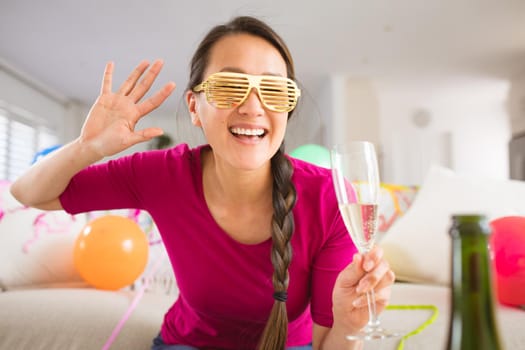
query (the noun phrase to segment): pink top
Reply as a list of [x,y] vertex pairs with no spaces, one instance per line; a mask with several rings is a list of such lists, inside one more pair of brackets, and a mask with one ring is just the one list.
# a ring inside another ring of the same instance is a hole
[[[60,198],[63,208],[71,214],[87,211],[132,208],[147,210],[156,223],[171,261],[180,291],[179,297],[165,315],[161,333],[163,340],[169,344],[185,344],[204,349],[255,349],[273,304],[272,267],[270,259],[271,239],[259,244],[249,245],[236,242],[218,226],[208,209],[203,193],[201,161],[201,151],[205,146],[189,149],[187,145],[182,144],[170,149],[143,152],[89,167],[76,174]],[[294,209],[295,231],[292,237],[293,257],[289,269],[290,277],[287,306],[289,321],[288,346],[306,345],[312,341],[312,321],[327,328],[332,326],[332,289],[338,273],[350,262],[357,251],[346,230],[339,212],[331,177],[330,170],[291,158],[294,168],[293,181],[297,190],[297,202]]]

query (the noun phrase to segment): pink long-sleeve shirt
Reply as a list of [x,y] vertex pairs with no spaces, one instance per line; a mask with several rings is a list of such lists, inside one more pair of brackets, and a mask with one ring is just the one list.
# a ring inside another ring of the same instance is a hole
[[[190,149],[185,143],[170,149],[144,152],[88,167],[75,175],[60,198],[63,207],[68,213],[127,208],[136,208],[148,211],[157,225],[170,259],[180,291],[179,297],[165,315],[161,331],[162,339],[169,344],[185,344],[204,349],[255,349],[274,302],[272,280],[273,269],[270,259],[271,239],[254,245],[238,243],[222,230],[213,218],[204,199],[202,180],[201,151],[205,146]],[[297,201],[294,209],[295,229],[291,240],[293,256],[289,269],[289,284],[287,306],[289,325],[287,346],[305,345],[312,341],[312,322],[327,327],[332,326],[332,289],[338,273],[350,262],[357,251],[347,232],[339,212],[331,177],[330,170],[291,158],[294,169],[292,180],[297,189]]]

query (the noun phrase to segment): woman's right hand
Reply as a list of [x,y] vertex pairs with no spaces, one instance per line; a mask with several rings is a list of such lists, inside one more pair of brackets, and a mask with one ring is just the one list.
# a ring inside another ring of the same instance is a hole
[[147,128],[140,130],[135,130],[136,125],[141,118],[161,105],[174,90],[176,84],[169,82],[152,96],[142,101],[143,96],[148,92],[163,66],[162,60],[157,60],[151,65],[146,61],[142,61],[134,70],[116,92],[112,92],[112,83],[114,64],[110,61],[106,66],[100,95],[92,107],[84,124],[78,141],[88,147],[100,159],[120,152],[138,143],[147,141],[163,133],[161,128]]
[[162,104],[175,88],[175,84],[170,82],[152,96],[142,101],[141,100],[148,91],[161,70],[163,62],[158,60],[148,69],[149,63],[145,61],[141,62],[122,85],[116,93],[112,93],[112,81],[114,65],[110,62],[106,66],[100,95],[91,109],[78,138],[46,156],[37,162],[14,182],[11,187],[11,192],[15,198],[25,205],[46,210],[52,210],[63,209],[58,197],[64,191],[73,176],[81,170],[103,158],[120,152],[140,142],[147,141],[163,132],[158,128],[148,128],[141,130],[135,130],[137,122],[144,116]]

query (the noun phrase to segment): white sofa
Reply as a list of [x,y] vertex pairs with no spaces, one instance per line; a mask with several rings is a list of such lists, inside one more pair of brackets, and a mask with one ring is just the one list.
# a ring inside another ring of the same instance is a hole
[[[6,291],[0,294],[0,350],[47,350],[52,349],[83,350],[102,349],[116,326],[131,304],[136,294],[128,291],[111,292],[87,288],[38,288]],[[439,311],[437,319],[431,324],[419,333],[406,339],[404,349],[439,350],[445,349],[449,320],[449,289],[444,286],[429,285],[412,283],[395,283],[390,305],[435,305]],[[163,315],[172,302],[175,296],[159,293],[146,293],[122,329],[110,348],[118,350],[149,349],[153,338],[159,330]],[[516,350],[525,348],[525,311],[499,305],[497,311],[502,339],[505,345],[505,349]],[[416,329],[432,316],[432,310],[386,310],[381,316],[382,323],[387,328],[407,334]],[[365,349],[396,350],[400,340],[396,338],[390,340],[374,341],[367,345]]]
[[[47,349],[82,350],[101,349],[108,341],[114,329],[130,306],[136,294],[128,291],[105,291],[89,288],[28,288],[6,291],[0,294],[0,350],[28,350]],[[163,315],[173,301],[174,296],[151,293],[146,292],[109,349],[149,349],[153,339],[159,332]]]
[[[102,349],[144,288],[143,282],[147,277],[150,284],[109,349],[149,349],[153,338],[157,335],[165,312],[177,297],[177,289],[166,259],[160,269],[153,271],[153,266],[157,259],[165,259],[165,253],[160,245],[152,247],[148,266],[132,287],[114,291],[97,290],[86,285],[73,268],[72,247],[78,233],[89,218],[85,214],[71,217],[62,212],[45,213],[34,209],[24,209],[7,193],[8,184],[0,182],[0,286],[0,350],[78,349],[83,350]],[[434,168],[420,189],[410,209],[390,226],[380,241],[399,280],[393,287],[391,305],[411,306],[422,305],[436,307],[439,313],[435,321],[416,334],[404,339],[404,349],[444,350],[448,331],[450,296],[449,284],[450,258],[450,240],[447,233],[451,212],[482,211],[493,217],[525,213],[525,182],[478,181],[460,176],[445,169]],[[497,304],[499,327],[506,349],[525,349],[525,310]],[[380,317],[386,327],[408,334],[418,328],[432,316],[432,310],[426,309],[386,310]],[[398,349],[400,338],[367,343],[365,349]]]

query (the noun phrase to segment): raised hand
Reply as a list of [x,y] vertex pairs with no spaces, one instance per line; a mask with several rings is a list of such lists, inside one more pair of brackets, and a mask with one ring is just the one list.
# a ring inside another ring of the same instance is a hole
[[174,82],[169,82],[152,96],[142,101],[141,100],[149,90],[162,68],[163,61],[157,60],[151,65],[146,61],[142,61],[134,70],[116,92],[112,92],[112,84],[114,65],[111,61],[106,66],[100,94],[90,111],[82,129],[79,141],[89,146],[91,150],[101,158],[118,153],[138,143],[146,141],[163,133],[161,128],[147,128],[140,130],[135,130],[136,125],[140,119],[161,105],[173,91],[175,87]]

